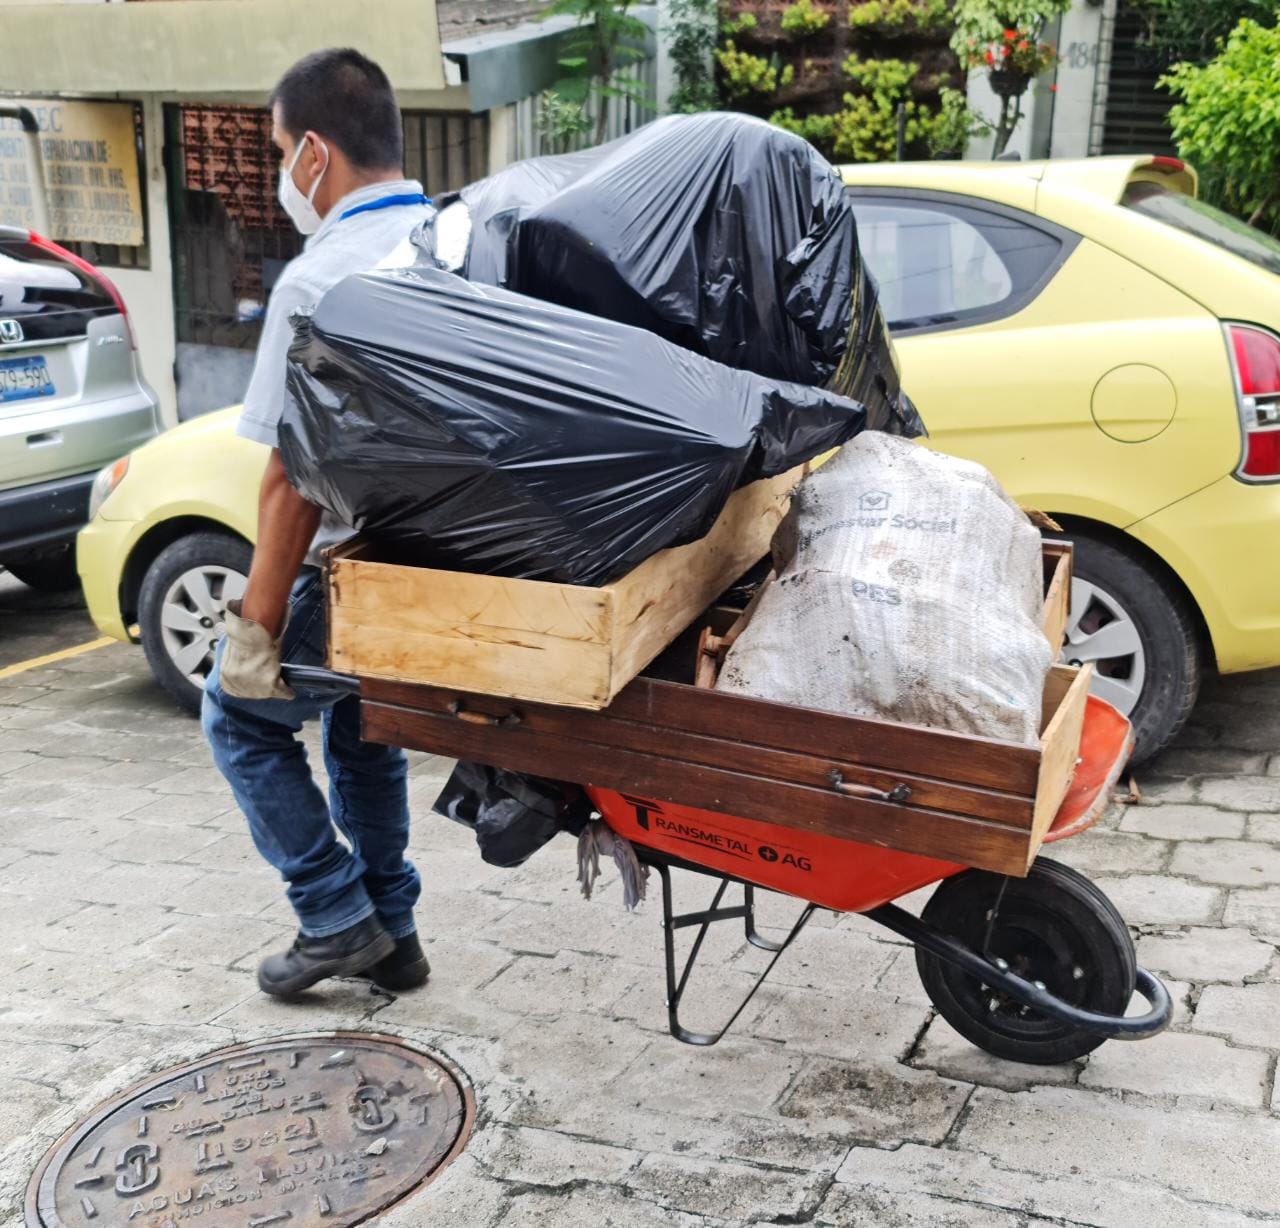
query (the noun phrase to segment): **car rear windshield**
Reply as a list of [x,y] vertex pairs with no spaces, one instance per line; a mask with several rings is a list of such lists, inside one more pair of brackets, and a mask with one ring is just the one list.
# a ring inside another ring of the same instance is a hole
[[53,312],[83,312],[102,314],[117,310],[112,300],[101,285],[54,252],[23,240],[0,238],[0,315],[18,317]]
[[1280,274],[1280,241],[1223,211],[1187,195],[1172,191],[1151,182],[1135,182],[1127,187],[1122,204],[1191,234],[1273,273]]

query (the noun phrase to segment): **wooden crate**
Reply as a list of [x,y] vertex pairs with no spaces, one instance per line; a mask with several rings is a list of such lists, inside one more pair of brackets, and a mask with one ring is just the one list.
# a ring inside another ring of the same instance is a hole
[[[368,739],[693,807],[1024,876],[1068,788],[1078,749],[1091,670],[1055,666],[1045,683],[1040,744],[1032,746],[788,706],[650,677],[637,677],[604,711],[590,712],[375,679],[366,680],[362,694],[364,733]],[[1046,625],[1055,625],[1069,589],[1069,553],[1047,561]],[[889,792],[902,785],[911,792],[904,803],[848,794],[847,786]],[[1065,565],[1062,585],[1053,584]]]
[[758,482],[734,492],[709,534],[694,543],[660,552],[614,583],[600,587],[576,586],[413,567],[373,561],[369,545],[358,538],[330,552],[328,566],[328,664],[339,672],[588,709],[602,709],[728,587],[767,554],[773,533],[788,508],[790,493],[805,471],[803,466],[779,477]]

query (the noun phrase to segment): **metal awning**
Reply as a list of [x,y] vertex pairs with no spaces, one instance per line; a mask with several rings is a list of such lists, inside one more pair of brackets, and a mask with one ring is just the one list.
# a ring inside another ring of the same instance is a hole
[[[556,17],[448,42],[442,46],[448,84],[467,86],[470,111],[479,112],[512,104],[550,88],[564,74],[558,62],[565,37],[575,24],[572,18]],[[645,5],[632,10],[633,15],[647,26],[648,31],[642,51],[646,58],[657,54],[657,5]]]

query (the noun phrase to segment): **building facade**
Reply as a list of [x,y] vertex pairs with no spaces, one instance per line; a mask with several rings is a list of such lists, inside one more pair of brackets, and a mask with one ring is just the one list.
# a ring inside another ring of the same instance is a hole
[[[270,288],[301,242],[276,202],[279,158],[271,143],[266,98],[281,73],[300,56],[324,46],[354,45],[384,66],[397,90],[404,122],[407,174],[423,181],[428,196],[456,188],[541,149],[536,97],[555,82],[566,19],[535,20],[545,0],[386,0],[358,7],[332,0],[0,0],[0,80],[5,98],[28,105],[39,117],[54,237],[103,269],[125,298],[146,375],[157,392],[168,424],[238,401],[244,392]],[[0,126],[0,223],[30,224],[17,141]],[[595,104],[608,107],[610,136],[643,124],[652,113],[599,95]],[[628,72],[645,81],[653,77],[654,43]],[[648,8],[641,15],[656,33],[656,14]]]

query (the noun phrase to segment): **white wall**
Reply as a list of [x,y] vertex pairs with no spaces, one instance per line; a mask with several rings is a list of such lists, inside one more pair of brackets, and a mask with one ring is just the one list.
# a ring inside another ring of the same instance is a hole
[[173,0],[167,3],[64,4],[6,5],[0,48],[0,80],[8,90],[36,94],[79,91],[179,91],[197,95],[224,89],[268,92],[288,65],[318,47],[356,44],[383,66],[392,80],[406,87],[435,90],[445,87],[434,0],[372,0],[359,6],[348,0]]
[[124,297],[139,348],[139,356],[145,376],[159,397],[164,425],[177,424],[177,400],[174,380],[175,332],[172,286],[173,278],[167,197],[163,160],[163,117],[161,100],[155,95],[142,96],[146,161],[144,188],[148,214],[147,234],[151,268],[145,270],[123,269],[104,269]]
[[1057,70],[1058,91],[1055,96],[1050,154],[1055,157],[1082,157],[1088,155],[1096,86],[1103,59],[1102,37],[1104,13],[1109,9],[1113,12],[1116,0],[1107,0],[1107,7],[1077,3],[1063,18],[1059,46],[1060,58]]

